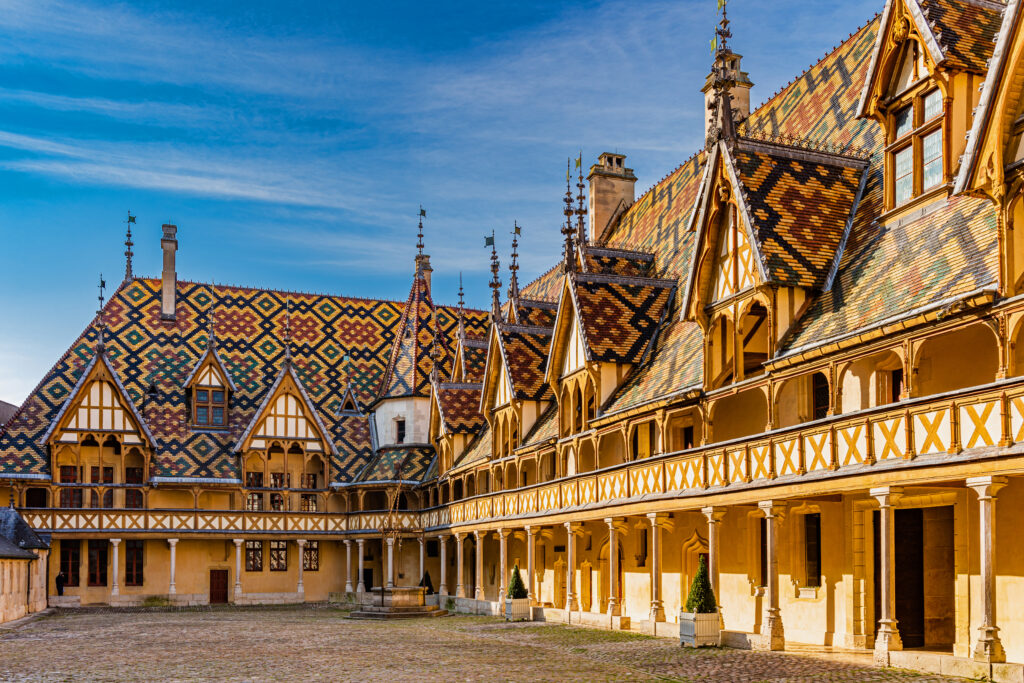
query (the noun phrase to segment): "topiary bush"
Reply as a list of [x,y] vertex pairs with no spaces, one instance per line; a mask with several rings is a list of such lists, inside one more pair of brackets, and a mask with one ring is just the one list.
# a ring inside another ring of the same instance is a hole
[[510,599],[524,599],[528,597],[528,593],[519,571],[518,565],[515,565],[512,574],[508,587],[507,596]]
[[690,613],[700,613],[704,614],[717,612],[717,602],[711,585],[707,566],[705,558],[701,555],[698,570],[691,585],[685,607],[686,611]]

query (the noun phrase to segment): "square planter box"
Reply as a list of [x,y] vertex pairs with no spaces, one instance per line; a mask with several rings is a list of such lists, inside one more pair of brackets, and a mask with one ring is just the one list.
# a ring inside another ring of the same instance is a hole
[[679,620],[680,628],[680,645],[696,647],[711,646],[720,646],[720,618],[718,613],[689,613],[681,611]]
[[505,617],[507,621],[528,621],[532,619],[532,610],[529,598],[517,599],[512,599],[506,598],[505,603]]

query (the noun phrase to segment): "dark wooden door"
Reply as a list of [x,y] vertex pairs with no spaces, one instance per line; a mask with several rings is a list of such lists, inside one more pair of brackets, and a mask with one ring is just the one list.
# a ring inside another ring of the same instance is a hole
[[210,604],[222,604],[228,602],[228,570],[222,570],[212,569],[210,572]]
[[373,581],[374,571],[372,567],[364,567],[362,571],[363,571],[363,576],[364,590],[369,591],[373,586]]
[[[923,510],[919,508],[894,510],[894,588],[895,616],[903,647],[908,648],[921,647],[925,645],[924,626],[924,558],[923,535]],[[879,512],[874,511],[874,599],[876,622],[874,627],[877,631],[877,620],[880,616],[880,557]]]

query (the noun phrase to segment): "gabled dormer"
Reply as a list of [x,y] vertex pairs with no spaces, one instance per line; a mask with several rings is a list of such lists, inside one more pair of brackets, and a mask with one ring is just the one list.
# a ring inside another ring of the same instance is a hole
[[206,349],[184,383],[188,395],[190,406],[189,416],[191,427],[198,429],[226,429],[230,423],[230,396],[236,390],[231,376],[215,347],[215,338],[211,330]]
[[438,477],[450,470],[485,423],[484,417],[480,412],[480,396],[483,385],[474,383],[434,382],[431,396],[430,427],[431,442],[438,453]]
[[351,381],[347,385],[338,406],[338,415],[351,416],[361,416],[363,413],[362,409],[353,389]]
[[830,288],[867,179],[867,160],[846,154],[816,150],[812,144],[782,144],[769,140],[740,138],[730,141],[721,140],[711,147],[689,228],[694,234],[694,247],[680,311],[684,320],[697,321],[705,332],[705,387],[715,389],[763,373],[763,364],[775,354],[775,347],[795,325],[813,293]]
[[479,409],[489,424],[492,437],[491,457],[497,459],[508,456],[521,444],[523,435],[527,434],[549,405],[552,397],[544,378],[544,368],[551,335],[551,328],[526,326],[496,322],[492,325],[488,343],[488,352],[480,400]]
[[959,160],[965,149],[965,137],[972,124],[972,112],[979,102],[979,88],[988,69],[987,61],[1002,20],[1003,4],[988,1],[936,3],[919,0],[887,0],[859,105],[859,116],[876,120],[882,128],[885,146],[885,181],[884,204],[886,210],[910,209],[947,195]]
[[548,356],[547,382],[555,392],[559,407],[559,435],[565,437],[586,431],[600,408],[620,385],[631,370],[645,359],[652,341],[666,314],[675,289],[675,280],[591,272],[566,274]]

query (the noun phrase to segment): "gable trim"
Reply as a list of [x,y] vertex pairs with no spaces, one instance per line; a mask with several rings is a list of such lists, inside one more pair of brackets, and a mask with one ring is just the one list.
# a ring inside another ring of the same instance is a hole
[[212,355],[226,381],[230,391],[235,392],[236,390],[233,380],[212,342],[211,342],[190,373],[183,383],[183,387],[190,387],[204,364],[207,358]]
[[837,249],[832,261],[823,291],[827,292],[831,290],[838,272],[839,266],[858,210],[859,204],[863,196],[869,172],[869,168],[865,167],[862,172],[859,185]]

